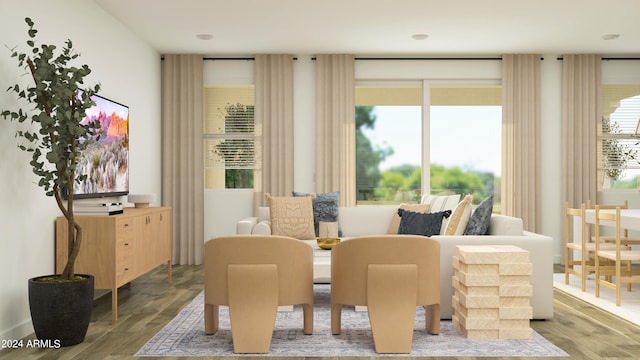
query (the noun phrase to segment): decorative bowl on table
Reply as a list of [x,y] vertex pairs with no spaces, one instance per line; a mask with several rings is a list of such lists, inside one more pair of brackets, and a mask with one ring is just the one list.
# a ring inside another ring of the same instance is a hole
[[333,246],[339,243],[341,239],[337,238],[317,238],[317,245],[322,249],[327,250],[331,250]]

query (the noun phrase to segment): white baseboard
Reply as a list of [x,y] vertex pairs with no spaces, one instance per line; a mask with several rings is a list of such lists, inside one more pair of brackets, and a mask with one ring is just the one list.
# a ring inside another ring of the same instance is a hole
[[33,326],[30,317],[29,319],[21,323],[16,326],[5,331],[0,334],[0,339],[7,340],[18,340],[23,338],[34,332]]

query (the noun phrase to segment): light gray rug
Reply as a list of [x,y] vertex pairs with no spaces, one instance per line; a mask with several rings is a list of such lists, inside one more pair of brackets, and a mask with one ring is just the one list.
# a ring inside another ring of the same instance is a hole
[[[315,285],[314,324],[314,335],[304,335],[302,331],[302,310],[297,306],[293,312],[278,312],[269,354],[249,354],[249,356],[312,357],[354,356],[361,357],[377,356],[374,349],[367,312],[355,312],[352,307],[344,307],[342,317],[342,335],[331,335],[330,326],[330,285]],[[567,357],[567,353],[549,342],[536,332],[531,340],[490,340],[468,339],[461,335],[452,325],[450,321],[442,321],[440,335],[429,335],[424,328],[424,311],[418,307],[411,354],[399,354],[399,356],[514,357]],[[209,357],[244,356],[240,353],[234,355],[227,307],[220,307],[220,327],[215,335],[204,335],[203,304],[204,293],[201,293],[139,351],[135,356],[205,356]]]

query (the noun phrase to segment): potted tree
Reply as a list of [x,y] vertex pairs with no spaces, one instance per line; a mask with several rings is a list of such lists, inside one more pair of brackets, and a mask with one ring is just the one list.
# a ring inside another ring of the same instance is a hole
[[[86,177],[76,173],[76,162],[82,150],[101,135],[100,122],[83,123],[86,110],[94,105],[90,97],[99,91],[100,86],[81,88],[84,84],[84,78],[92,72],[87,65],[76,67],[71,64],[79,55],[75,52],[71,41],[67,40],[59,53],[54,45],[38,44],[36,40],[37,31],[32,20],[25,18],[28,28],[28,52],[22,52],[12,49],[11,57],[16,58],[19,67],[27,70],[32,80],[26,88],[17,83],[6,90],[15,94],[19,101],[24,102],[24,107],[17,110],[3,110],[0,114],[5,120],[22,123],[15,135],[20,139],[18,147],[22,150],[30,153],[32,170],[39,178],[38,185],[44,189],[46,195],[54,199],[66,220],[68,228],[68,258],[63,273],[29,279],[29,303],[35,334],[39,339],[50,342],[50,346],[67,346],[83,342],[90,322],[94,288],[92,275],[75,274],[74,266],[82,241],[82,230],[74,218],[74,204],[73,185]],[[65,202],[62,194],[67,189],[68,196]]]

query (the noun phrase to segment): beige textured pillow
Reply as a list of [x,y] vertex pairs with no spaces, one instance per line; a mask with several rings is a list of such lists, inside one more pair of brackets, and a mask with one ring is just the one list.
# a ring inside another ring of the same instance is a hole
[[[405,203],[399,205],[399,208],[409,211],[420,213],[428,213],[430,208],[430,204],[403,204]],[[398,234],[399,224],[400,226],[401,219],[397,212],[395,211],[388,230],[388,234]]]
[[269,206],[271,227],[271,235],[278,235],[287,236],[303,240],[315,239],[314,222],[312,200],[312,196],[302,197],[272,197],[267,193],[267,198]]
[[472,210],[473,195],[466,195],[460,203],[456,207],[449,218],[446,229],[444,235],[463,235],[470,218]]

